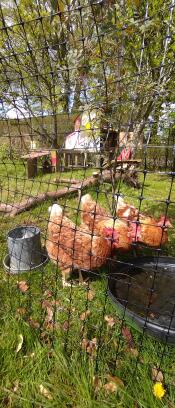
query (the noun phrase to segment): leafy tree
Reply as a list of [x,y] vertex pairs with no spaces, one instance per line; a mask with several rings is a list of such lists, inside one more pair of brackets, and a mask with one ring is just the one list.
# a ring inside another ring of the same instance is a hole
[[[172,102],[174,98],[174,90],[172,86],[174,79],[174,7],[171,1],[153,0],[148,3],[146,0],[100,0],[95,2],[75,0],[13,0],[12,4],[1,2],[1,21],[2,35],[0,42],[2,97],[4,104],[15,106],[22,115],[23,110],[27,111],[30,117],[40,115],[51,114],[53,118],[54,130],[52,135],[47,134],[48,140],[56,145],[58,133],[56,115],[62,112],[67,112],[99,109],[107,126],[120,130],[135,131],[135,148],[151,114],[157,123],[163,102]],[[157,128],[153,125],[153,134],[157,133]]]

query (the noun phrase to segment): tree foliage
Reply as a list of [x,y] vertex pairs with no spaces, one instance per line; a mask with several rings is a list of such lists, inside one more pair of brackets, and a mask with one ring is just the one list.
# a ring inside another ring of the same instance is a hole
[[[54,117],[61,112],[72,112],[95,109],[100,109],[103,114],[103,120],[109,125],[117,129],[134,130],[137,140],[147,122],[149,115],[160,111],[163,102],[170,102],[174,100],[174,92],[172,85],[174,78],[174,56],[175,48],[174,13],[173,2],[165,0],[153,0],[148,3],[146,0],[103,0],[98,1],[80,0],[14,0],[10,2],[2,2],[0,7],[1,17],[0,26],[1,30],[0,49],[1,64],[0,77],[2,93],[3,108],[1,112],[5,115],[7,107],[14,106],[22,116],[27,112],[28,116],[50,114]],[[57,130],[55,120],[54,134],[56,138]]]

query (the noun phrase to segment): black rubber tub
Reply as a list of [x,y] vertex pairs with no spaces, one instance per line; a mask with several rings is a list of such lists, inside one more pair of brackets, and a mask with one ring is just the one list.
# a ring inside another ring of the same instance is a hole
[[123,266],[116,263],[115,269],[113,265],[112,273],[109,277],[108,282],[109,286],[108,293],[111,298],[116,305],[122,316],[129,319],[130,324],[135,326],[136,328],[144,330],[149,334],[160,340],[171,344],[175,344],[175,258],[169,257],[159,257],[159,259],[151,257],[143,257],[129,262]]

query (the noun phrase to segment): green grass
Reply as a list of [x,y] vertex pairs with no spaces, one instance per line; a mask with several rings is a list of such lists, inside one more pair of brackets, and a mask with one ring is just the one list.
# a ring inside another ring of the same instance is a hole
[[[131,329],[135,345],[135,352],[128,348],[127,341],[120,333],[124,321],[106,294],[107,286],[105,275],[106,269],[101,270],[95,278],[91,277],[89,286],[94,292],[94,297],[90,302],[87,297],[87,288],[72,288],[62,289],[60,272],[50,261],[43,269],[31,273],[18,276],[10,276],[0,267],[0,361],[1,371],[0,406],[18,408],[38,407],[83,408],[114,408],[118,407],[129,408],[155,408],[160,407],[173,408],[175,403],[174,385],[175,381],[175,355],[174,348],[166,346],[139,332],[135,328]],[[33,194],[58,188],[50,182],[58,175],[39,175],[34,181],[26,180],[24,166],[19,162],[13,164],[9,162],[1,166],[1,202],[20,202]],[[32,223],[41,228],[43,245],[45,241],[47,229],[49,200],[28,211],[13,218],[1,216],[1,253],[1,261],[7,251],[6,236],[7,231],[19,224]],[[155,200],[164,200],[168,198],[171,179],[161,175],[148,174],[145,180],[141,210],[158,217],[165,209],[165,203],[156,203]],[[151,370],[152,366],[161,367],[167,392],[162,401],[157,400],[152,393],[153,382],[151,376]],[[78,201],[77,197],[69,197],[59,200],[60,205],[65,206],[65,213],[76,222]],[[138,205],[140,192],[122,183],[118,183],[115,190],[125,195],[129,202]],[[109,374],[119,377],[124,383],[124,387],[118,387],[117,393],[106,393],[103,387]],[[105,184],[100,187],[98,199],[103,206],[108,208],[112,201],[111,186]],[[54,320],[56,324],[47,325],[45,322],[47,313],[42,306],[43,301],[53,302]],[[93,353],[88,353],[82,349],[82,341],[85,337],[89,340],[96,338],[96,347]],[[175,234],[173,229],[170,235],[170,242],[163,252],[173,256],[175,248]],[[65,173],[62,177],[83,179],[85,174],[83,170]],[[24,293],[20,292],[17,285],[18,279],[27,281],[29,289]],[[52,401],[41,395],[39,387],[41,383],[51,394]],[[93,375],[97,375],[103,384],[98,391],[94,388]],[[168,214],[175,224],[175,212],[173,202],[169,207]],[[114,327],[109,327],[105,320],[105,316],[111,316],[115,322]],[[21,333],[23,337],[23,344],[19,353],[15,352]],[[86,309],[90,310],[90,316],[84,321],[80,320],[81,315]],[[96,188],[88,188],[92,195],[96,197]],[[173,187],[171,200],[175,202],[175,191]],[[88,170],[86,176],[91,174],[92,170]],[[142,184],[142,176],[139,177]]]

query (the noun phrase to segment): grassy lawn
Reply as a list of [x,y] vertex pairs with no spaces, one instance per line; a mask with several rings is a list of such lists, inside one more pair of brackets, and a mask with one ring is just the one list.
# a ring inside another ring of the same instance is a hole
[[[173,347],[162,344],[132,328],[132,347],[126,330],[121,330],[125,327],[124,316],[120,316],[107,294],[106,267],[96,275],[92,276],[88,288],[73,288],[62,289],[60,272],[50,261],[44,268],[29,274],[23,274],[19,276],[8,276],[1,265],[0,272],[0,352],[1,367],[0,406],[18,408],[40,407],[77,408],[114,408],[118,407],[139,408],[175,407],[175,352]],[[34,181],[26,180],[25,169],[22,163],[7,162],[1,165],[1,201],[8,203],[19,202],[32,195],[57,188],[53,181],[56,175],[39,175]],[[162,175],[149,173],[146,177],[142,194],[144,198],[141,209],[156,217],[165,212],[165,201],[168,197],[172,179]],[[41,229],[43,246],[45,242],[47,229],[49,200],[29,211],[12,218],[1,216],[0,252],[1,256],[1,264],[7,250],[6,232],[17,225],[25,223],[37,225]],[[152,391],[153,383],[151,371],[153,367],[161,368],[167,393],[162,400],[155,399]],[[66,215],[75,221],[77,216],[78,197],[68,197],[58,201],[65,209]],[[141,192],[118,182],[115,191],[124,194],[129,202],[138,205]],[[98,200],[107,209],[112,202],[111,185],[100,185]],[[175,246],[175,231],[171,230],[170,241],[163,253],[174,256]],[[168,215],[175,224],[175,189],[173,186],[171,196],[172,202],[169,206]],[[86,174],[82,171],[66,172],[62,177],[83,179]],[[110,383],[110,375],[115,376],[116,387],[115,392],[104,385]],[[22,292],[17,284],[18,280],[26,282],[27,286]],[[49,323],[47,318],[50,310],[53,314],[53,323]],[[16,352],[20,337],[22,334],[23,342],[20,350]],[[95,188],[90,188],[89,191],[95,198],[96,194]],[[86,176],[90,175],[93,170],[87,170]],[[140,177],[141,186],[143,182],[143,173]],[[86,309],[88,314],[84,316]]]

